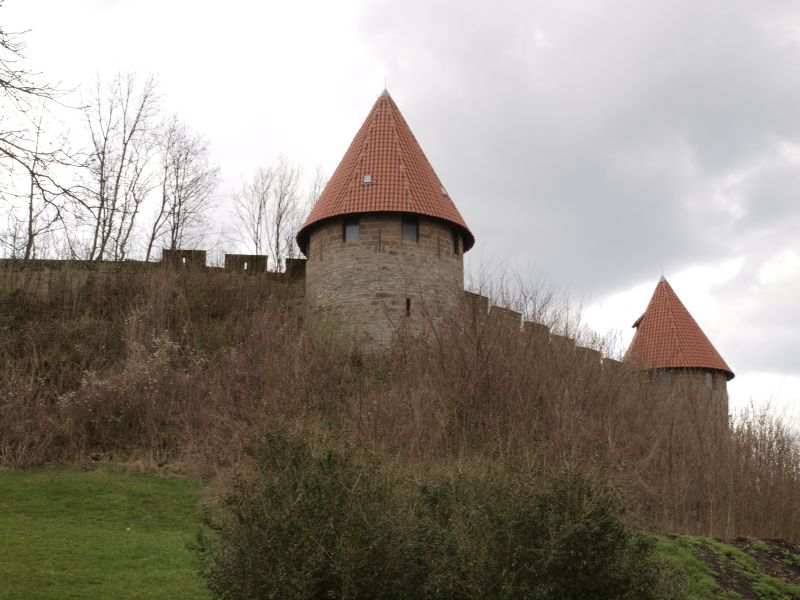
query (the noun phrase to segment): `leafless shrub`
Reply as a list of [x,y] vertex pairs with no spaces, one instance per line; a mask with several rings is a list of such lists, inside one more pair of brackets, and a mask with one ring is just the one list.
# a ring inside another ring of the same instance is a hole
[[[44,275],[3,273],[0,282],[0,465],[11,466],[57,461],[148,460],[180,469],[210,474],[237,461],[248,438],[278,427],[312,431],[333,430],[354,443],[367,444],[408,465],[450,467],[494,461],[526,461],[547,472],[571,466],[623,489],[630,515],[659,530],[731,537],[741,535],[800,539],[800,442],[779,420],[766,413],[749,412],[729,424],[707,395],[629,370],[616,361],[601,358],[606,340],[595,339],[583,350],[561,334],[586,338],[575,323],[551,336],[545,327],[472,302],[446,319],[430,319],[423,336],[401,336],[389,354],[352,353],[355,341],[334,315],[303,319],[292,286],[269,277],[245,277],[223,272],[183,273],[147,264],[122,276],[84,271]],[[545,292],[518,300],[526,315],[549,315],[558,327],[557,298]]]

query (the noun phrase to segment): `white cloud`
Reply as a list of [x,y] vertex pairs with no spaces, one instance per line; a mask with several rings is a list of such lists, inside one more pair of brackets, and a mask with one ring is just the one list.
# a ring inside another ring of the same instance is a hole
[[729,383],[729,406],[732,414],[737,414],[751,406],[757,409],[766,409],[800,432],[800,377],[788,375],[779,375],[754,371],[741,374]]

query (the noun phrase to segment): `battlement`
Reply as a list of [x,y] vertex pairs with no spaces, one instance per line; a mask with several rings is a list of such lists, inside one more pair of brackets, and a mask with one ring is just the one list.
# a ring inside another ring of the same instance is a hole
[[303,277],[305,270],[305,259],[286,259],[286,272],[267,271],[268,257],[264,255],[236,254],[224,254],[224,267],[216,267],[207,265],[207,251],[198,249],[179,249],[173,250],[163,249],[161,261],[121,260],[117,261],[107,260],[51,259],[0,259],[0,270],[11,271],[42,271],[46,270],[59,271],[64,270],[106,272],[115,272],[134,269],[152,269],[166,266],[177,269],[209,270],[235,272],[292,278]]
[[174,267],[197,268],[206,268],[206,250],[168,249],[162,249],[162,255],[161,262],[165,264],[169,264]]
[[182,273],[196,279],[201,286],[207,277],[210,285],[221,286],[231,290],[239,289],[242,285],[263,287],[270,292],[293,299],[291,303],[300,307],[305,293],[304,270],[305,259],[287,260],[286,272],[266,271],[266,256],[252,255],[225,255],[225,267],[211,267],[206,264],[206,250],[178,250],[165,252],[164,261],[150,262],[133,260],[115,261],[100,261],[33,259],[26,260],[0,259],[0,289],[7,291],[21,290],[45,302],[54,298],[70,298],[77,302],[88,290],[99,285],[112,285],[120,277],[131,278],[155,275],[160,272]]
[[268,259],[266,255],[232,254],[225,254],[224,265],[224,269],[244,272],[248,274],[253,274],[262,273],[267,271]]
[[508,335],[517,335],[529,345],[547,353],[558,361],[574,363],[588,368],[583,371],[594,369],[610,372],[618,372],[622,369],[634,370],[615,359],[603,356],[600,350],[579,345],[573,338],[551,332],[548,326],[540,322],[526,320],[520,312],[493,304],[489,298],[466,290],[464,296],[465,317],[484,321],[488,325]]

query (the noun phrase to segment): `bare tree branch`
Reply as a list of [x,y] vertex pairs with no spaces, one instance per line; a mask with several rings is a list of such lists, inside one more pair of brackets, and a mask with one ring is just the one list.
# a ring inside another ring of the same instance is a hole
[[305,194],[301,192],[302,170],[282,156],[276,165],[269,168],[258,168],[252,180],[243,182],[241,187],[233,196],[236,222],[242,240],[258,254],[265,253],[278,271],[288,258],[295,258],[300,254],[294,238],[309,208],[315,202],[324,188],[326,181],[321,169],[317,168]]
[[161,240],[171,249],[178,249],[192,235],[199,233],[205,224],[219,180],[219,168],[212,164],[207,141],[202,137],[192,134],[176,114],[162,125],[159,140],[160,166],[159,171],[160,202],[153,221],[147,245],[146,260],[150,259],[155,245]]
[[0,26],[0,197],[9,208],[8,217],[11,224],[8,236],[0,237],[0,243],[10,255],[25,258],[36,256],[36,240],[41,236],[63,226],[64,206],[67,199],[74,195],[75,188],[58,182],[69,178],[69,170],[75,167],[74,157],[70,155],[66,138],[44,134],[43,118],[51,101],[66,93],[48,84],[38,81],[38,74],[23,67],[25,44],[22,38],[25,32],[8,32]]
[[93,101],[85,110],[85,121],[91,140],[88,164],[89,181],[84,199],[77,207],[84,213],[83,220],[91,225],[91,243],[87,257],[91,260],[101,260],[106,258],[121,259],[127,255],[132,232],[142,204],[153,186],[153,177],[149,171],[156,143],[154,122],[158,112],[160,99],[157,93],[155,79],[151,76],[139,84],[135,73],[116,74],[106,89],[98,75],[96,81]]
[[233,196],[234,209],[239,231],[257,255],[265,252],[265,242],[269,225],[268,218],[275,177],[272,169],[259,168],[251,181],[243,182],[242,187]]

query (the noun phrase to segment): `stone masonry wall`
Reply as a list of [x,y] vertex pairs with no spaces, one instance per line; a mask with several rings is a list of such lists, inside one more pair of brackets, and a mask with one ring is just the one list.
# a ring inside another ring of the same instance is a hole
[[233,268],[226,269],[210,267],[185,267],[180,263],[168,263],[129,261],[31,260],[0,259],[0,293],[24,292],[42,301],[55,297],[66,297],[77,298],[84,291],[105,283],[113,283],[118,278],[128,279],[137,274],[156,274],[168,269],[176,272],[191,272],[200,282],[205,276],[219,284],[228,281],[232,290],[238,289],[244,280],[252,280],[246,285],[257,286],[266,286],[291,299],[293,305],[302,305],[305,290],[303,268],[304,261],[287,261],[287,271],[283,273],[267,272],[246,272]]
[[452,226],[446,222],[420,217],[418,242],[409,242],[401,240],[401,218],[399,214],[376,214],[360,216],[359,241],[346,243],[343,238],[343,219],[333,219],[317,226],[310,234],[306,270],[306,302],[311,312],[329,312],[338,316],[369,345],[386,347],[394,336],[407,332],[424,333],[426,323],[452,314],[463,296],[463,241],[459,239],[457,252],[453,254],[451,246]]
[[[524,320],[520,313],[503,307],[494,306],[487,297],[466,291],[463,295],[463,318],[488,320],[510,332],[531,337],[539,348],[549,348],[549,353],[556,358],[551,366],[561,361],[572,365],[574,361],[583,366],[605,371],[610,373],[632,367],[612,358],[602,356],[599,351],[577,345],[573,338],[552,333],[546,325]],[[726,374],[720,371],[711,371],[711,386],[709,387],[706,375],[708,371],[701,369],[673,369],[658,371],[650,375],[655,385],[667,385],[673,394],[695,399],[697,404],[695,417],[715,425],[707,430],[711,434],[728,431],[729,405]],[[581,373],[590,372],[585,367]]]

